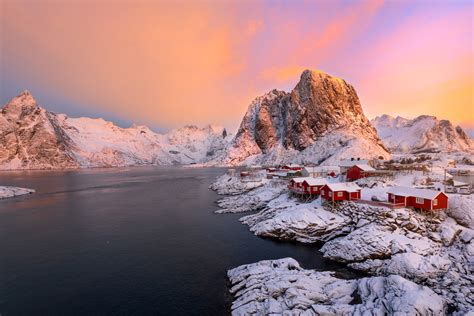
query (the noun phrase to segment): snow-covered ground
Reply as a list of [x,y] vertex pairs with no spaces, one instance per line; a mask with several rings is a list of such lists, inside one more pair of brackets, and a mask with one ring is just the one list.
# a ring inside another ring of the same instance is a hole
[[[429,288],[430,300],[434,296],[440,302],[434,310],[425,310],[433,305],[419,307],[406,305],[410,313],[442,315],[449,304],[459,315],[474,310],[474,225],[474,195],[449,194],[449,210],[437,212],[437,216],[424,215],[407,208],[393,209],[357,203],[344,203],[334,208],[321,205],[320,199],[303,202],[290,196],[284,184],[267,181],[255,188],[247,188],[230,197],[225,197],[218,203],[223,212],[257,211],[240,219],[255,235],[307,243],[318,242],[325,243],[320,250],[329,259],[347,264],[351,268],[363,271],[380,278],[368,278],[380,281],[364,281],[377,287],[376,283],[381,281],[385,288],[384,293],[399,293],[399,283],[387,280],[403,280],[404,288],[410,287],[415,291],[408,296],[416,300],[415,305],[421,302],[414,297],[424,297],[424,289]],[[296,284],[289,284],[286,291],[279,287],[286,281],[287,272],[271,265],[263,270],[274,275],[262,286],[251,282],[265,282],[258,268],[252,268],[244,284],[250,283],[244,295],[233,287],[232,291],[236,298],[233,307],[234,314],[238,315],[257,311],[262,314],[273,311],[305,311],[312,315],[321,311],[340,314],[346,310],[337,308],[339,302],[330,300],[311,300],[306,294],[296,293],[302,289],[297,282],[301,282],[312,293],[315,287],[324,287],[324,282],[313,280],[315,272],[299,272]],[[386,192],[392,185],[422,185],[429,181],[441,181],[444,175],[441,168],[435,165],[431,173],[415,172],[400,173],[393,179],[375,182],[369,179],[361,180],[362,198],[370,200],[373,196],[383,200],[387,196]],[[362,299],[361,307],[357,304],[345,305],[349,312],[365,311],[364,293],[359,286],[358,293]],[[215,182],[213,189],[225,192],[226,183],[232,183],[231,187],[238,187],[236,179]],[[240,283],[233,280],[237,270],[230,270],[229,276],[233,284]],[[306,301],[302,303],[289,304],[292,298]],[[356,288],[361,281],[357,279],[352,287]],[[380,305],[391,309],[385,302]],[[286,297],[289,290],[292,297]],[[329,308],[326,304],[336,304]],[[265,291],[274,291],[269,294]]]
[[35,192],[35,190],[26,188],[15,187],[7,186],[0,186],[0,199],[2,199],[21,195],[30,194]]

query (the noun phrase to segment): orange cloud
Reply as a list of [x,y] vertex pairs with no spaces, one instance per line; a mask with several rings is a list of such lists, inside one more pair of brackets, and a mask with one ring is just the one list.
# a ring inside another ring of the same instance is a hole
[[[199,124],[222,121],[222,113],[216,108],[225,109],[236,117],[240,107],[234,103],[241,100],[242,91],[230,89],[230,82],[245,69],[246,63],[241,50],[263,27],[262,23],[252,18],[236,21],[235,17],[225,15],[210,4],[202,3],[172,3],[107,5],[103,2],[58,2],[47,5],[38,3],[7,3],[3,19],[5,47],[16,68],[42,84],[43,89],[49,89],[77,103],[100,106],[130,119],[169,126],[180,125],[185,119]],[[234,27],[236,23],[248,31],[242,34]]]

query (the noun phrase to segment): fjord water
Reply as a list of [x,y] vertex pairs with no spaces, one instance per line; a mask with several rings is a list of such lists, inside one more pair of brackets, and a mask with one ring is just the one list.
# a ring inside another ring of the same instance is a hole
[[232,298],[228,293],[226,271],[232,267],[265,259],[271,259],[292,256],[306,268],[327,269],[344,269],[323,259],[315,246],[273,241],[256,237],[238,221],[242,214],[215,215],[217,195],[207,187],[225,169],[198,169],[141,167],[135,168],[64,171],[38,171],[4,172],[0,174],[0,184],[28,187],[38,190],[35,194],[0,201],[0,315],[35,314],[113,314],[220,315],[228,313]]

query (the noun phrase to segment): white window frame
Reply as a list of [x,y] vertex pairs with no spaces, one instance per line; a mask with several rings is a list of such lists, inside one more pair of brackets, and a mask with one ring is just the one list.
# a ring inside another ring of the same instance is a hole
[[328,191],[330,192],[328,193],[329,197],[332,197],[332,191]]
[[344,196],[343,195],[343,192],[337,192],[337,196],[340,197]]
[[439,200],[435,199],[433,201],[433,206],[437,206],[438,205],[438,201]]
[[424,204],[424,199],[419,197],[416,197],[415,203],[416,202],[418,204]]

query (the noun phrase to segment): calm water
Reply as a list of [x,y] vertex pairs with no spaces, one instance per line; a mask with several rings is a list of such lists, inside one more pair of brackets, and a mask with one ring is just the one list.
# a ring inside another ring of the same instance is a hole
[[315,247],[274,241],[253,236],[238,220],[239,214],[218,215],[213,214],[218,196],[207,188],[213,179],[225,171],[219,169],[138,168],[57,172],[0,172],[0,184],[36,188],[36,194],[0,201],[0,315],[34,314],[145,314],[178,315],[227,315],[232,298],[228,293],[226,271],[235,266],[260,260],[291,256],[300,261],[304,267],[322,269],[344,269],[323,259]]

